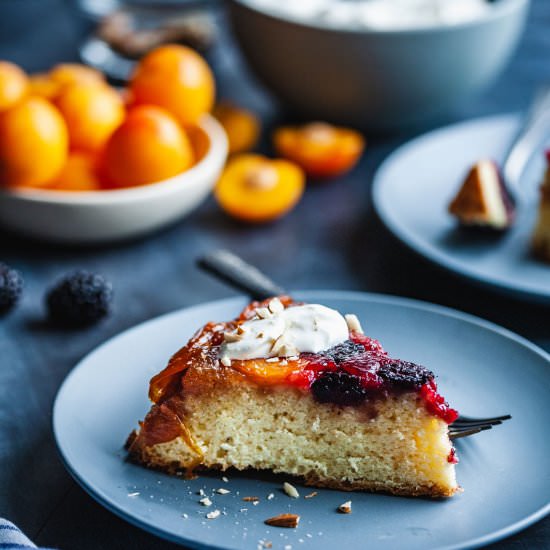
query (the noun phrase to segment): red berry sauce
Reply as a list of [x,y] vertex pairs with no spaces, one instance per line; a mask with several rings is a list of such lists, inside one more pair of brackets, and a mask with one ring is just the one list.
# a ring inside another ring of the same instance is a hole
[[332,402],[342,405],[355,405],[370,398],[380,398],[392,393],[411,391],[418,392],[429,412],[449,424],[455,421],[458,416],[457,411],[451,408],[438,392],[433,373],[424,367],[413,363],[390,358],[378,341],[358,333],[351,332],[349,340],[333,348],[317,354],[301,354],[302,368],[289,376],[287,383],[305,390],[310,389],[315,397],[322,402],[331,402],[331,390],[333,394]]
[[420,390],[420,393],[424,400],[428,411],[444,420],[448,424],[453,423],[458,417],[458,412],[450,407],[443,397],[437,392],[437,387],[435,382],[433,379],[428,383],[423,385]]
[[453,446],[447,458],[447,461],[452,464],[457,464],[459,461],[458,457],[457,457],[455,448]]

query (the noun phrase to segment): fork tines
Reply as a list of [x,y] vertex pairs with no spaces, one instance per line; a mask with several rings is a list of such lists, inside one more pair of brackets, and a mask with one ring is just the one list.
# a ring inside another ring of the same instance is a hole
[[490,429],[494,426],[501,424],[505,420],[511,419],[511,415],[504,415],[499,417],[487,418],[475,418],[460,416],[449,428],[449,435],[451,439],[455,439],[472,435]]

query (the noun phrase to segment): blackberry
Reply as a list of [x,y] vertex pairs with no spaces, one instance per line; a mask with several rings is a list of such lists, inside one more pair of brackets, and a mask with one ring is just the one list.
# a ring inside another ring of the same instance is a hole
[[46,303],[50,319],[59,324],[67,326],[78,327],[94,324],[109,314],[111,309],[112,293],[112,286],[103,276],[85,271],[76,271],[64,277],[49,291],[46,297]]
[[21,296],[23,288],[23,279],[20,273],[16,270],[3,263],[0,262],[0,316],[7,314],[10,310],[14,308]]
[[323,355],[328,357],[338,364],[357,356],[365,353],[365,349],[363,345],[348,340],[340,344],[336,345],[323,353]]
[[377,373],[379,377],[389,384],[406,389],[417,389],[434,378],[434,373],[422,366],[410,362],[398,360],[391,360],[382,363]]
[[366,390],[362,387],[361,380],[357,377],[346,372],[341,371],[339,372],[326,372],[313,382],[311,389],[313,395],[316,400],[321,403],[333,403],[339,405],[359,405],[367,398]]

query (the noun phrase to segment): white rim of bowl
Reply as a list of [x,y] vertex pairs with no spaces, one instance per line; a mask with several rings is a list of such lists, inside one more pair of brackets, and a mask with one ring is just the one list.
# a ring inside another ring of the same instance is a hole
[[498,0],[490,2],[491,8],[482,16],[469,20],[453,24],[440,25],[436,24],[397,29],[351,28],[320,22],[310,21],[290,16],[285,17],[284,13],[254,4],[253,0],[230,0],[230,2],[272,19],[305,28],[340,33],[364,35],[403,35],[410,34],[414,35],[458,30],[481,25],[506,17],[530,5],[530,0]]
[[2,196],[31,202],[42,203],[75,204],[109,204],[145,200],[179,190],[186,184],[186,180],[196,180],[201,178],[202,173],[209,171],[212,164],[223,163],[228,153],[228,143],[226,134],[220,123],[210,114],[203,116],[198,125],[206,134],[209,140],[209,148],[205,156],[196,164],[189,169],[172,177],[158,182],[120,189],[92,191],[74,191],[52,190],[32,188],[10,189],[0,189],[0,201]]

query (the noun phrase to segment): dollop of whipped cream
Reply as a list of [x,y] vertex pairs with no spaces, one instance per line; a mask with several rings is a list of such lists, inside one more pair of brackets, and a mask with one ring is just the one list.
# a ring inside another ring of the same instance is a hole
[[306,352],[315,353],[328,349],[349,339],[349,328],[345,318],[338,311],[319,304],[309,304],[290,307],[285,309],[283,304],[275,297],[267,307],[257,308],[255,317],[243,323],[234,331],[225,333],[225,339],[220,352],[220,362],[226,363],[232,360],[296,356]]

